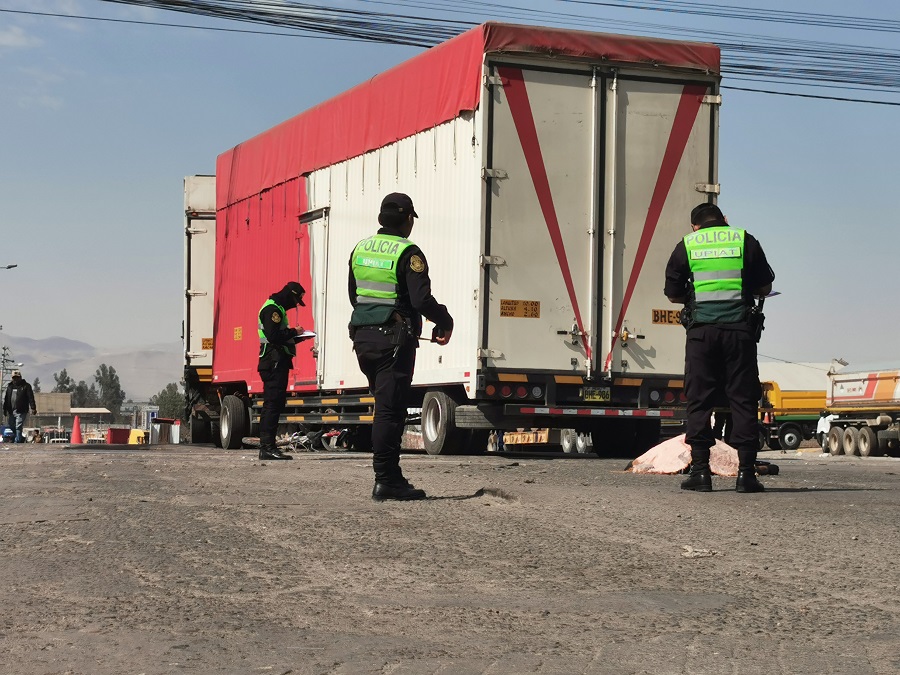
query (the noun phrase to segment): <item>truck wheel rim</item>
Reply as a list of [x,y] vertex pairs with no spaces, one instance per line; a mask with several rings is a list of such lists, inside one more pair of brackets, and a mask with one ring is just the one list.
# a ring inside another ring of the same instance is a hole
[[438,431],[441,421],[441,413],[439,405],[431,404],[427,408],[423,417],[423,431],[426,437],[431,441],[435,440],[438,435]]

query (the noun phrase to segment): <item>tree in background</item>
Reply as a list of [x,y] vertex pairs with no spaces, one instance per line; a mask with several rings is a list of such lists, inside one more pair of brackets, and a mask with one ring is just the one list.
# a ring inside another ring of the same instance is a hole
[[159,417],[163,418],[180,419],[183,415],[185,407],[185,399],[183,394],[175,383],[169,383],[163,390],[150,398],[150,404],[159,407]]
[[102,407],[100,397],[96,387],[93,383],[89,388],[83,379],[76,384],[71,392],[71,407],[76,408],[93,408]]
[[120,414],[122,405],[125,400],[126,396],[122,388],[117,374],[114,367],[102,363],[95,373],[94,379],[99,391],[99,395],[100,405],[110,410],[113,421],[117,420]]
[[74,391],[76,384],[72,378],[68,374],[65,368],[58,373],[54,373],[53,377],[56,383],[51,393],[70,393]]
[[40,381],[39,378],[35,378],[32,384],[32,388],[34,393],[41,393]]

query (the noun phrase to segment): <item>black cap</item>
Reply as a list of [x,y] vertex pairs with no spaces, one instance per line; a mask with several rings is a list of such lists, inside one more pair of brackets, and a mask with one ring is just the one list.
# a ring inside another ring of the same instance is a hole
[[690,218],[691,224],[696,225],[709,216],[713,216],[719,220],[724,220],[724,216],[718,206],[708,202],[704,202],[692,209]]
[[287,283],[280,293],[282,293],[294,298],[297,305],[305,306],[305,304],[302,300],[302,298],[305,293],[305,289],[298,282],[292,281]]
[[413,205],[411,198],[407,195],[402,193],[391,193],[384,198],[381,205],[381,213],[398,213],[404,215],[411,214],[415,217],[418,217]]

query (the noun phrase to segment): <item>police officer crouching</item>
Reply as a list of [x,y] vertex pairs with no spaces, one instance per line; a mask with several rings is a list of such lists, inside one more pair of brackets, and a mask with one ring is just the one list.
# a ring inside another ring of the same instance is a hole
[[258,333],[260,344],[258,371],[263,383],[263,407],[259,423],[260,441],[259,460],[292,460],[292,456],[281,452],[276,446],[276,433],[279,419],[286,402],[289,372],[292,368],[298,337],[303,331],[303,327],[293,328],[289,326],[286,311],[306,304],[302,301],[306,291],[297,281],[287,283],[281,290],[271,295],[261,308],[258,317]]
[[764,488],[756,477],[755,465],[758,449],[757,410],[761,392],[758,371],[756,346],[761,328],[761,316],[755,310],[754,296],[765,296],[770,292],[774,274],[758,241],[744,230],[729,227],[720,209],[712,203],[702,203],[691,211],[692,232],[677,244],[667,263],[665,293],[671,302],[685,304],[682,321],[686,329],[685,372],[685,392],[687,399],[686,443],[690,445],[692,459],[689,477],[680,485],[683,490],[711,492],[710,449],[715,441],[710,419],[712,411],[726,400],[731,412],[730,445],[737,449],[739,464],[736,492],[761,492]]
[[383,199],[378,219],[381,226],[377,233],[357,244],[349,260],[349,295],[353,310],[350,323],[350,333],[360,368],[366,377],[375,400],[372,439],[375,480],[372,496],[375,501],[424,499],[427,494],[407,481],[400,468],[400,449],[407,411],[407,397],[411,386],[419,337],[422,331],[422,316],[435,323],[431,340],[441,345],[449,343],[453,327],[453,320],[446,308],[432,296],[427,262],[421,250],[409,238],[417,215],[410,197],[401,193],[391,193]]

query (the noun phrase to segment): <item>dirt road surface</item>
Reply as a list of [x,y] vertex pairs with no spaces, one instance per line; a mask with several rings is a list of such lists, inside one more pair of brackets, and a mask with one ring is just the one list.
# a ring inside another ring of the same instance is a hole
[[781,475],[763,478],[766,494],[735,494],[732,479],[716,479],[712,494],[682,493],[676,476],[638,476],[623,472],[627,461],[580,456],[403,457],[406,474],[431,497],[416,503],[372,503],[370,457],[356,453],[298,455],[296,461],[260,463],[253,454],[186,445],[145,449],[30,449],[0,449],[0,672],[13,674],[326,673],[342,674],[697,673],[895,673],[900,671],[900,534],[900,459],[765,453],[780,465]]

